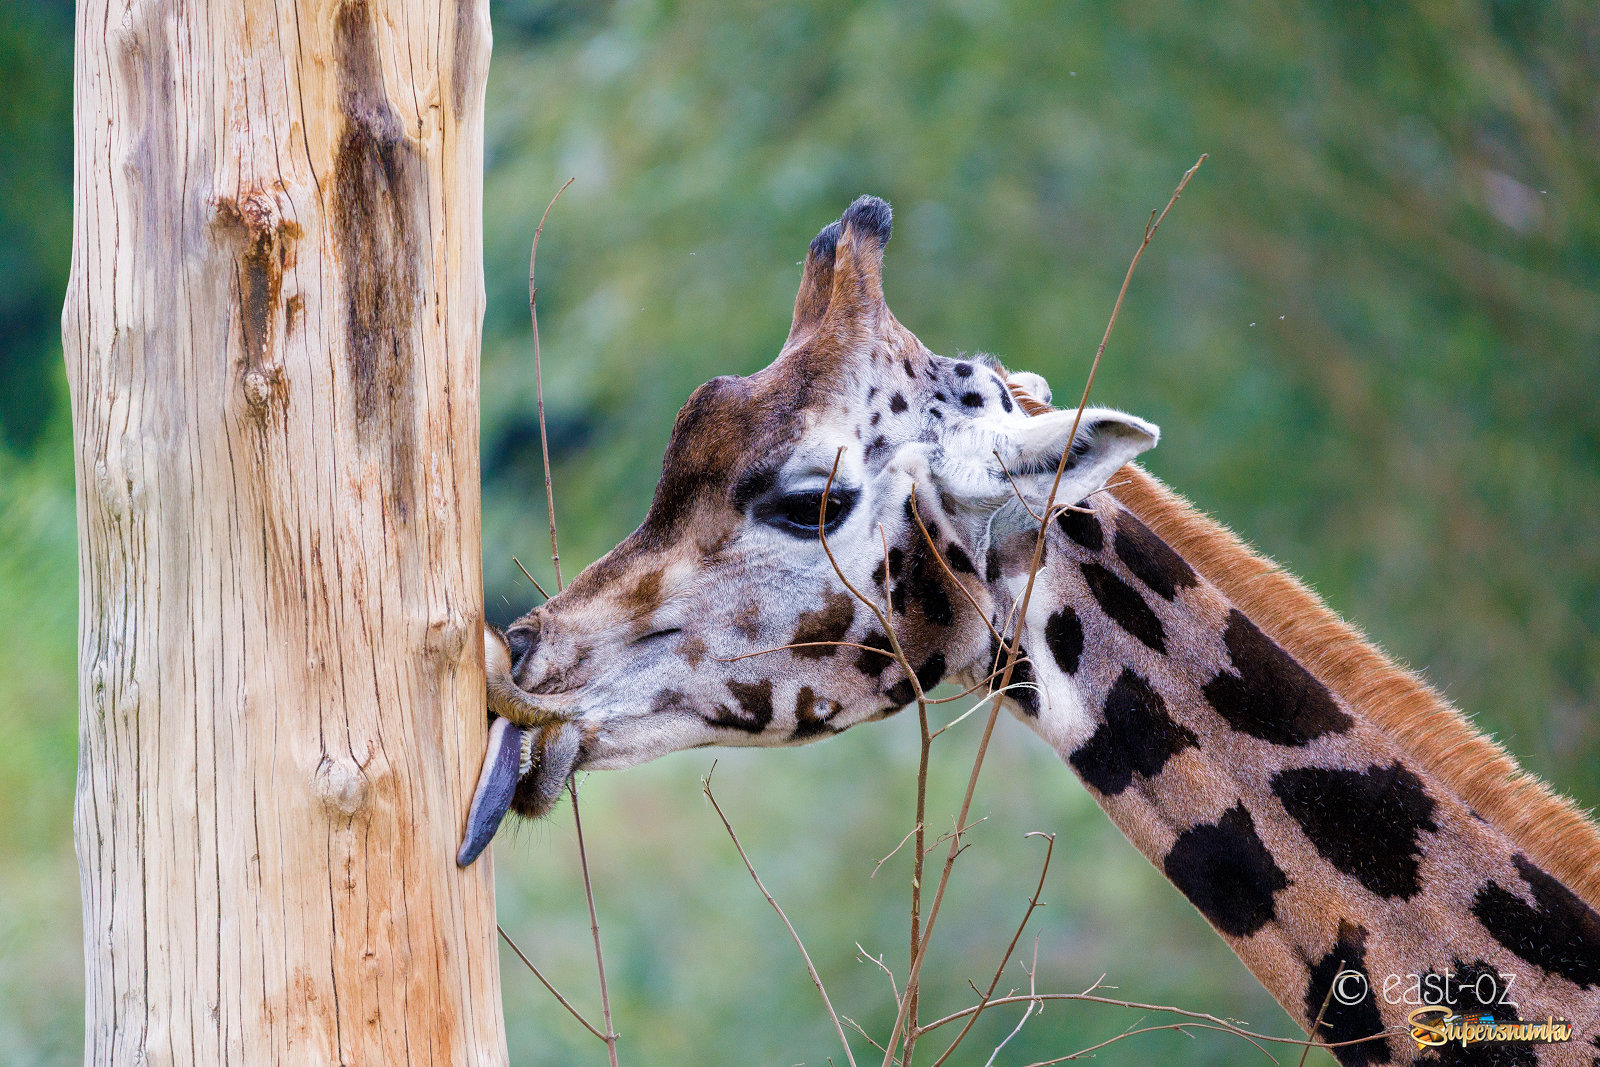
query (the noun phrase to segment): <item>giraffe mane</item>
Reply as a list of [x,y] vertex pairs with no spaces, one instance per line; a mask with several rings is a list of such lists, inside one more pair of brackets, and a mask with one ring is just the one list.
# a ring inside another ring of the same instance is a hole
[[[1398,664],[1331,609],[1310,588],[1137,465],[1129,464],[1114,477],[1112,494],[1351,708],[1382,730],[1469,807],[1508,835],[1528,857],[1568,886],[1589,905],[1600,910],[1600,829],[1574,802],[1522,768],[1498,742],[1478,730],[1462,712],[1414,672]],[[1012,393],[1031,416],[1051,409],[1011,384]]]

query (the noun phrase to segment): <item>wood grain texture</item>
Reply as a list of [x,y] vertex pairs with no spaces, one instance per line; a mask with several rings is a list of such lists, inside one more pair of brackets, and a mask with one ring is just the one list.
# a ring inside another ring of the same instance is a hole
[[84,906],[88,1063],[504,1064],[491,864],[458,870],[452,859],[484,743],[478,445],[483,93],[489,51],[488,0],[83,1],[77,7],[74,255],[63,324],[77,450],[80,568],[81,746],[76,821]]

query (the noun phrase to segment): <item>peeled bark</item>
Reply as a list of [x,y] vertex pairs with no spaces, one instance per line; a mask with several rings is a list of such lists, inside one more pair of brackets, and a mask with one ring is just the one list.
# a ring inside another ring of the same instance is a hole
[[490,864],[459,870],[452,860],[485,741],[478,451],[483,93],[489,49],[487,0],[80,1],[77,14],[74,261],[63,320],[77,454],[80,569],[80,763],[75,824],[85,913],[86,1063],[484,1064],[506,1062]]

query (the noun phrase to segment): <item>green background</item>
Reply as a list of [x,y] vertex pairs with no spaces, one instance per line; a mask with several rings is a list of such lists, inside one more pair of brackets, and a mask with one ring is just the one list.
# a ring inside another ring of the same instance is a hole
[[[561,180],[575,175],[540,244],[541,321],[564,561],[594,560],[642,517],[674,411],[702,379],[764,366],[782,342],[806,241],[860,192],[884,195],[897,209],[885,285],[894,311],[936,351],[987,349],[1076,393],[1145,220],[1201,151],[1211,156],[1140,265],[1095,394],[1163,426],[1150,468],[1289,567],[1586,808],[1600,801],[1600,413],[1600,13],[1588,2],[1002,3],[595,4],[494,0],[485,211],[488,306],[483,370],[486,576],[491,616],[505,621],[536,601],[509,555],[548,575],[524,277],[536,217]],[[71,7],[62,0],[0,0],[0,672],[0,1062],[65,1065],[81,1055],[81,955],[70,815],[75,767],[75,558],[71,450],[58,332],[70,232]],[[823,1063],[840,1052],[795,951],[698,792],[714,754],[697,751],[587,782],[586,823],[624,1063]],[[1110,826],[1051,753],[1011,721],[1000,728],[975,805],[984,822],[958,868],[927,977],[926,1012],[960,1007],[992,971],[1036,877],[1041,829],[1060,836],[1037,925],[1039,989],[1079,990],[1103,974],[1118,996],[1237,1016],[1280,1035],[1294,1030],[1201,920]],[[904,973],[908,868],[904,853],[868,876],[911,825],[916,724],[904,716],[806,750],[720,753],[716,790],[762,874],[801,931],[840,1011],[881,1036],[892,1015],[886,979],[856,956],[857,942]],[[589,1009],[598,1001],[569,815],[505,835],[496,850],[502,919],[562,989]],[[515,1063],[603,1062],[603,1051],[506,955],[503,979]],[[996,1060],[1022,1064],[1105,1039],[1142,1017],[1118,1008],[1052,1003]],[[1220,1034],[1138,1036],[1102,1052],[1101,1063],[1239,1063],[1256,1052]],[[949,823],[978,733],[969,724],[936,746],[931,822]],[[1008,1007],[980,1023],[960,1062],[982,1063],[1021,1014]]]

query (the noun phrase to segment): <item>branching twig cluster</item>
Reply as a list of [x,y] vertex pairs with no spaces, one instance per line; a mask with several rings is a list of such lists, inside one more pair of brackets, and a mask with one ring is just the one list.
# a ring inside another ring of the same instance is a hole
[[[1022,627],[1042,560],[1049,519],[1078,505],[1055,502],[1070,450],[1064,451],[1043,507],[1035,510],[1012,478],[1012,489],[1039,529],[1025,587],[1004,625],[997,629],[963,583],[952,573],[918,512],[914,486],[909,513],[952,587],[957,588],[989,629],[1000,650],[988,678],[955,698],[928,699],[896,635],[886,576],[884,605],[880,606],[849,581],[826,542],[826,502],[843,453],[841,448],[823,492],[818,521],[819,539],[838,580],[874,615],[886,636],[889,649],[868,649],[893,660],[911,684],[920,732],[914,825],[898,845],[875,866],[873,874],[913,839],[910,897],[910,947],[907,977],[902,990],[890,966],[858,945],[861,955],[886,972],[896,1006],[896,1017],[887,1041],[879,1041],[853,1020],[837,1015],[795,929],[764,885],[761,891],[781,916],[800,949],[849,1060],[855,1062],[844,1029],[847,1024],[883,1053],[882,1067],[912,1063],[918,1040],[935,1030],[964,1019],[962,1028],[931,1066],[947,1063],[988,1008],[1011,1004],[1027,1005],[1022,1017],[988,1057],[990,1064],[1047,1000],[1071,1000],[1181,1016],[1184,1021],[1148,1026],[1133,1025],[1105,1041],[1032,1067],[1075,1059],[1137,1034],[1166,1030],[1209,1029],[1238,1036],[1272,1058],[1262,1043],[1330,1047],[1321,1041],[1264,1036],[1219,1017],[1171,1006],[1146,1004],[1097,995],[1099,981],[1077,994],[1040,994],[1036,991],[1037,941],[1032,968],[1024,966],[1029,979],[1028,994],[994,996],[1033,914],[1038,907],[1053,851],[1054,835],[1032,832],[1046,841],[1046,852],[1035,889],[988,985],[972,1006],[925,1024],[918,1017],[920,984],[934,929],[955,862],[968,846],[963,837],[981,820],[968,821],[977,781],[998,716],[1001,698],[1013,689],[1013,677],[1027,658],[1021,653]],[[931,744],[941,733],[987,705],[988,716],[974,756],[963,799],[952,831],[926,844],[927,779]],[[1076,435],[1101,360],[1136,266],[1161,224],[1206,157],[1202,156],[1183,176],[1164,209],[1151,214],[1116,299],[1106,330],[1097,348],[1073,421],[1072,438]],[[988,689],[984,699],[938,731],[929,729],[929,706],[965,695],[979,688]],[[948,846],[930,904],[925,909],[925,858],[946,842]],[[731,659],[769,654],[783,649],[826,645],[868,648],[851,642],[836,641],[777,646]],[[753,878],[756,874],[724,812],[717,806],[719,815]]]
[[702,780],[702,791],[723,823],[750,875],[763,896],[780,917],[800,951],[811,979],[821,995],[825,1008],[835,1027],[842,1044],[850,1067],[855,1067],[855,1061],[839,1017],[833,1007],[824,985],[798,933],[782,908],[764,885],[740,843],[732,826],[716,799],[711,789],[711,777],[715,769],[715,760],[712,767]]
[[[591,1033],[606,1044],[610,1067],[618,1067],[617,1043],[618,1035],[613,1024],[601,939],[579,808],[579,783],[575,775],[567,782],[572,801],[576,841],[595,954],[604,1030],[597,1029],[554,987],[500,926],[499,931],[513,951],[553,996]],[[551,558],[558,594],[563,587],[559,555],[542,381],[542,368],[537,315],[535,269],[539,238],[556,202],[574,179],[569,178],[557,191],[547,206],[536,229],[531,245],[528,282],[530,314],[534,351],[537,409],[552,554]],[[550,595],[514,555],[513,561],[526,578],[548,600]]]
[[[1028,1065],[1042,1067],[1078,1059],[1135,1035],[1166,1030],[1212,1030],[1242,1038],[1274,1061],[1267,1044],[1302,1047],[1301,1064],[1312,1047],[1337,1048],[1321,1040],[1267,1036],[1208,1013],[1099,995],[1104,976],[1079,993],[1037,993],[1038,939],[1034,942],[1032,966],[1019,963],[1028,977],[1028,993],[995,993],[1041,900],[1054,849],[1055,835],[1035,831],[1026,835],[1046,841],[1039,877],[1017,927],[984,990],[969,982],[978,999],[971,1006],[924,1023],[918,1015],[921,980],[936,922],[955,863],[968,846],[964,836],[983,819],[969,821],[976,786],[1004,696],[1022,685],[1012,680],[1028,658],[1021,653],[1022,627],[1042,560],[1049,519],[1078,505],[1055,502],[1070,451],[1065,449],[1042,509],[1036,510],[1012,479],[1012,489],[1039,529],[1024,591],[998,628],[949,567],[919,513],[913,486],[910,514],[947,579],[986,624],[999,650],[987,676],[956,695],[935,699],[927,696],[895,630],[886,533],[879,527],[885,555],[884,602],[880,605],[852,583],[827,545],[826,507],[844,450],[840,448],[820,500],[818,538],[835,574],[853,597],[874,615],[887,639],[887,649],[846,641],[820,641],[785,644],[725,659],[729,662],[791,649],[844,646],[891,658],[911,684],[920,737],[913,829],[873,868],[872,876],[912,841],[907,974],[903,989],[889,964],[857,944],[861,959],[872,961],[887,976],[897,1013],[887,1040],[880,1042],[854,1020],[836,1010],[795,926],[762,881],[711,788],[711,771],[702,780],[702,790],[723,825],[753,881],[793,938],[851,1067],[856,1063],[845,1028],[853,1029],[883,1054],[882,1066],[911,1065],[918,1040],[957,1021],[964,1024],[930,1067],[940,1067],[951,1059],[987,1009],[1021,1004],[1026,1010],[985,1061],[988,1067],[1048,1000],[1092,1003],[1180,1017],[1180,1021],[1143,1026],[1137,1021],[1108,1039],[1069,1054]],[[953,828],[928,843],[926,809],[931,745],[940,735],[985,707],[988,712]],[[596,1028],[555,988],[501,928],[501,935],[534,975],[589,1032],[606,1044],[612,1067],[617,1059],[603,955],[574,781],[570,782],[578,848],[596,955],[604,1029]],[[1124,278],[1088,374],[1073,423],[1072,436],[1076,435],[1097,371],[1136,266],[1160,225],[1206,157],[1202,156],[1183,176],[1164,209],[1152,213]],[[529,304],[533,327],[538,408],[554,571],[558,593],[562,587],[544,412],[534,276],[537,242],[550,210],[570,181],[552,199],[535,233],[529,271]],[[936,730],[930,727],[929,707],[969,696],[984,689],[984,698]],[[925,908],[925,858],[942,845],[948,845],[930,904]],[[548,599],[543,587],[513,558],[526,577]],[[1376,1040],[1391,1034],[1387,1031],[1362,1040]]]

